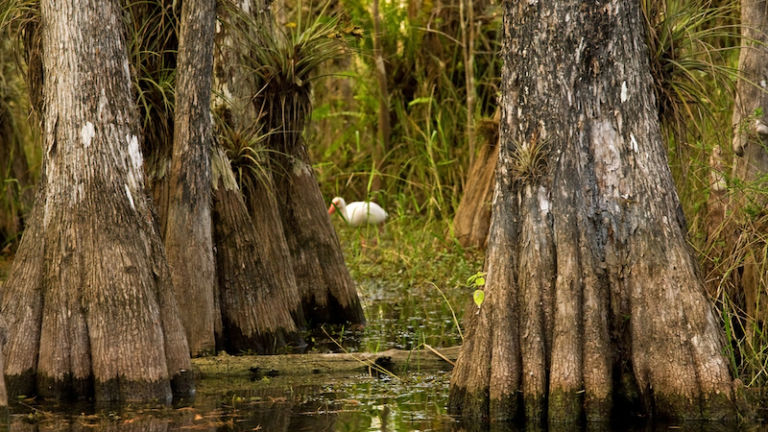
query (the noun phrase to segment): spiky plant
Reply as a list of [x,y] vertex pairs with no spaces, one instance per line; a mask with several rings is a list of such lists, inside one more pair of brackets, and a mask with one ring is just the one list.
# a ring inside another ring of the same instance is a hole
[[738,73],[731,60],[738,51],[733,43],[739,40],[738,11],[738,2],[729,0],[717,4],[710,0],[641,0],[642,8],[646,22],[647,35],[646,42],[649,50],[651,71],[653,77],[654,89],[662,124],[679,138],[687,138],[691,127],[700,134],[705,126],[703,122],[714,119],[720,111],[718,105],[723,94],[732,94]]
[[260,190],[269,190],[270,174],[268,167],[268,151],[265,147],[266,134],[261,133],[261,128],[258,122],[253,122],[250,126],[240,129],[234,128],[227,122],[216,116],[216,127],[218,134],[218,142],[225,153],[235,176],[236,183],[246,197],[251,196],[258,186]]
[[170,158],[174,124],[174,115],[176,54],[178,46],[179,7],[176,1],[168,0],[131,0],[124,3],[125,23],[127,30],[129,59],[131,63],[133,84],[136,100],[142,121],[143,141],[143,151],[145,159],[145,172],[151,182],[165,176]]
[[299,142],[311,110],[311,83],[320,65],[341,55],[344,51],[343,36],[338,28],[338,19],[324,15],[325,7],[308,22],[299,6],[296,21],[290,25],[273,29],[269,26],[261,25],[238,9],[232,7],[229,13],[236,22],[232,24],[241,43],[247,47],[247,55],[241,59],[244,67],[253,77],[257,91],[252,99],[259,117],[264,120],[270,149],[289,154]]

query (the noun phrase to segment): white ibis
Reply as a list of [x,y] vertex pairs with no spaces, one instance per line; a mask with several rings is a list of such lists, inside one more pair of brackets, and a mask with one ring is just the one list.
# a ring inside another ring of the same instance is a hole
[[382,224],[389,215],[378,204],[371,202],[352,202],[347,205],[343,198],[339,197],[335,197],[332,202],[328,210],[328,214],[333,214],[337,209],[348,225],[355,227],[360,226],[365,224],[378,225]]

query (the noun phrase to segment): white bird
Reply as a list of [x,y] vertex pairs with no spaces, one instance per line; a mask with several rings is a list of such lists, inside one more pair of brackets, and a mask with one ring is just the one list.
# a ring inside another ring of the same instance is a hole
[[365,224],[378,225],[384,222],[388,216],[387,212],[381,208],[378,204],[371,202],[352,202],[347,205],[343,198],[339,197],[334,197],[328,210],[329,215],[338,210],[342,217],[350,226],[357,227]]

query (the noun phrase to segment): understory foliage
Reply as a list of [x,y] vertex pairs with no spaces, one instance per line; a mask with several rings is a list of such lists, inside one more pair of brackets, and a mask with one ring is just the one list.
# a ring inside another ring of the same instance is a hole
[[8,0],[0,6],[0,253],[7,251],[19,240],[24,226],[24,217],[32,206],[34,181],[38,174],[41,157],[37,131],[34,125],[35,119],[28,94],[25,77],[28,76],[25,59],[30,53],[21,50],[22,43],[32,35],[31,28],[37,20],[36,0]]
[[[303,133],[325,197],[344,195],[348,200],[375,199],[387,209],[391,219],[426,218],[431,228],[443,223],[445,232],[461,196],[471,156],[468,152],[465,75],[458,1],[380,1],[382,51],[385,63],[391,135],[376,171],[372,160],[381,97],[375,76],[372,35],[373,21],[368,2],[345,0],[317,9],[317,2],[276,1],[274,37],[264,37],[264,33],[242,33],[260,50],[244,64],[262,82],[261,95],[277,102],[266,110],[311,112],[312,121],[307,131],[297,128],[293,133]],[[762,321],[748,318],[736,281],[746,258],[752,259],[762,275],[760,301],[768,303],[768,218],[764,206],[768,192],[760,183],[745,184],[731,177],[732,111],[740,38],[738,0],[641,0],[647,23],[647,42],[660,118],[668,145],[669,160],[689,227],[690,237],[729,340],[731,368],[747,385],[764,386],[768,381],[768,338]],[[23,193],[34,189],[40,166],[39,133],[28,82],[34,83],[34,30],[38,14],[38,0],[2,0],[0,10],[0,145],[12,149],[10,160],[0,160],[0,250],[19,237],[16,214],[29,209]],[[143,123],[145,159],[148,177],[163,177],[165,166],[154,162],[168,158],[172,136],[179,1],[171,0],[125,0],[124,7],[134,91]],[[500,15],[499,1],[475,0],[474,69],[477,95],[474,116],[477,125],[494,114],[498,94]],[[241,187],[247,192],[249,185],[266,175],[264,142],[271,137],[273,125],[234,130],[217,121],[220,142],[225,145]],[[725,249],[726,236],[709,236],[705,217],[710,190],[710,157],[716,148],[723,153],[724,165],[719,173],[725,180],[730,195],[746,197],[741,208],[731,208],[719,232],[727,232],[726,226],[738,226],[733,246]],[[432,258],[427,250],[418,250],[406,258],[407,251],[392,252],[408,266],[419,267]],[[17,178],[10,168],[14,158],[23,158],[29,168],[29,178]],[[299,104],[280,97],[281,90],[304,92]],[[397,223],[390,229],[419,230],[418,224]],[[535,162],[540,147],[519,155]],[[353,267],[365,265],[366,260],[352,260],[353,274],[367,273]],[[373,175],[381,177],[381,190],[372,190]],[[264,87],[268,81],[276,85],[273,90]],[[344,49],[339,38],[349,43]]]
[[[373,21],[369,3],[346,0],[338,4],[337,10],[350,29],[361,28],[356,46],[357,55],[337,61],[333,66],[343,71],[316,84],[313,120],[308,139],[324,193],[328,196],[340,195],[363,199],[370,198],[384,204],[390,212],[417,214],[433,219],[450,218],[459,201],[471,157],[466,137],[466,92],[459,17],[459,1],[431,2],[410,1],[406,2],[380,1],[381,45],[386,71],[387,101],[391,127],[388,148],[378,150],[382,158],[375,173],[373,158],[381,94],[375,78],[375,60],[373,56]],[[476,90],[475,118],[491,117],[495,111],[501,65],[497,53],[501,14],[496,2],[475,1],[475,50],[474,63]],[[381,178],[381,190],[371,190],[373,174]]]

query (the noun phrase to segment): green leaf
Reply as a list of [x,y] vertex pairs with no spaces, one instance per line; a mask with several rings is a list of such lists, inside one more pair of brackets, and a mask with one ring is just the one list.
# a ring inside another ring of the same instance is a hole
[[484,300],[484,291],[479,289],[474,291],[473,295],[473,299],[476,305],[480,308]]
[[476,287],[481,287],[485,286],[485,281],[484,277],[478,277],[474,282]]

